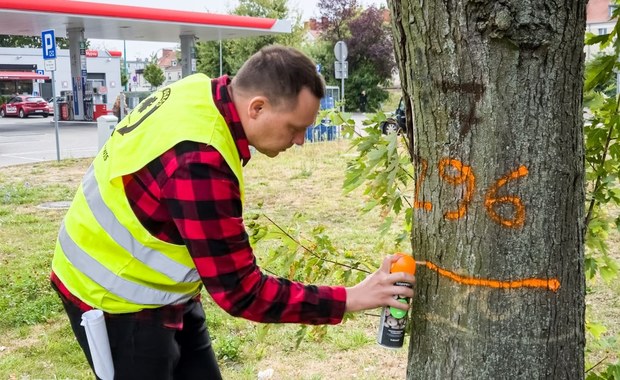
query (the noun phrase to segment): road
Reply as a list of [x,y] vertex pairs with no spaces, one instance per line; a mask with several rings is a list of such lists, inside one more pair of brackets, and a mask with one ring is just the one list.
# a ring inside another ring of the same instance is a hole
[[[25,119],[21,119],[12,117],[0,118],[0,167],[47,161],[53,161],[57,159],[56,138],[53,117],[43,118],[34,116]],[[97,124],[92,122],[64,122],[59,122],[59,142],[61,159],[71,158],[94,157],[98,150]],[[356,121],[356,130],[363,135],[365,134],[362,130],[362,121],[365,115],[353,113],[349,116]]]
[[[34,116],[23,119],[8,117],[0,119],[0,167],[22,164],[57,160],[55,128],[52,117],[44,118]],[[59,122],[59,129],[60,159],[87,157],[94,157],[97,152],[98,140],[96,123],[72,122]]]

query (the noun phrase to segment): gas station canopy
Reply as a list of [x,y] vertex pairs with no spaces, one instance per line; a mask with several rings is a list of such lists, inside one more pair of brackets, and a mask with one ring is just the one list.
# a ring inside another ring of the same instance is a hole
[[40,36],[43,30],[54,29],[57,37],[65,37],[64,32],[69,29],[83,28],[85,38],[169,42],[178,41],[180,35],[192,35],[203,41],[237,38],[291,32],[291,21],[264,18],[162,9],[81,1],[59,0],[48,1],[32,0],[2,0],[0,4],[0,34],[32,36]]

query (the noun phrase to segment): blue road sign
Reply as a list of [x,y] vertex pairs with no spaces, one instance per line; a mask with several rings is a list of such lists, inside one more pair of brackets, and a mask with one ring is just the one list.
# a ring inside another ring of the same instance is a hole
[[44,75],[45,74],[44,70],[37,69],[36,72],[36,73],[40,75]]
[[55,39],[54,30],[47,30],[42,32],[41,37],[42,41],[43,57],[46,60],[52,59],[56,59],[56,43]]

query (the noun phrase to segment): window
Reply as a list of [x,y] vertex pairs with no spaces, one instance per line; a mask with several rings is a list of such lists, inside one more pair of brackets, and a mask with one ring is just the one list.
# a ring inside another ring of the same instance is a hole
[[617,5],[613,4],[615,5],[609,5],[608,8],[608,15],[610,19],[613,17],[613,12],[616,10],[617,6]]
[[607,28],[598,28],[598,35],[602,35],[607,34]]
[[172,60],[171,63],[173,67],[177,66],[177,61],[176,60]]

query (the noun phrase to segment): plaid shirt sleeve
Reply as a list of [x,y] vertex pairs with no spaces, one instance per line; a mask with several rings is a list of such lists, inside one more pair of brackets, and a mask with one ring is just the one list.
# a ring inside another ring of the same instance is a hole
[[203,144],[183,142],[160,158],[167,178],[161,185],[160,201],[165,204],[180,236],[188,248],[207,290],[218,305],[232,315],[260,322],[284,322],[314,324],[335,324],[341,322],[345,309],[346,293],[344,287],[315,286],[303,284],[263,274],[258,267],[243,223],[239,184],[237,179],[218,151]]

